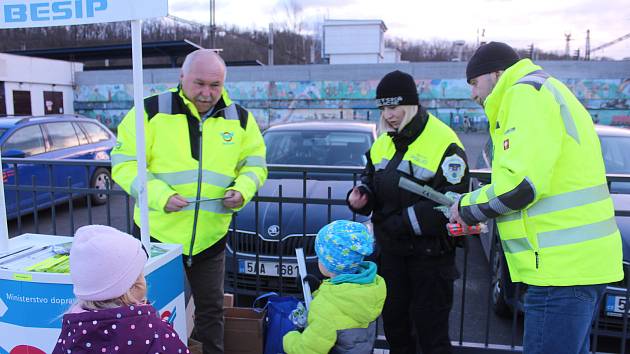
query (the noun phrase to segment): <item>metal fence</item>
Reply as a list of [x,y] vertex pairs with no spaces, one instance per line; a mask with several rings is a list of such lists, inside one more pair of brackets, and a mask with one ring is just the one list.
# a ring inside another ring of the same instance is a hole
[[[308,223],[317,215],[325,215],[323,222],[330,222],[343,213],[349,213],[344,198],[348,189],[357,183],[361,168],[303,166],[269,166],[270,179],[281,181],[273,193],[255,196],[249,206],[251,215],[247,216],[245,209],[235,214],[227,237],[226,266],[226,288],[235,293],[237,303],[249,304],[255,296],[272,290],[282,294],[301,295],[301,286],[298,281],[293,250],[298,247],[304,248],[309,266],[309,273],[314,272],[316,265],[313,241],[318,228]],[[72,178],[67,178],[64,186],[56,184],[54,175],[63,170],[63,166],[80,166],[85,169],[86,182],[90,177],[90,171],[97,167],[110,167],[109,161],[75,160],[47,160],[3,158],[3,171],[12,168],[15,172],[14,184],[5,184],[5,193],[14,193],[17,201],[30,196],[33,200],[32,210],[17,213],[9,222],[10,235],[15,236],[24,233],[36,233],[58,235],[72,235],[79,226],[96,223],[110,225],[131,234],[133,226],[133,200],[123,190],[112,184],[104,190],[73,186]],[[491,303],[493,289],[491,285],[495,276],[493,266],[495,253],[491,247],[490,260],[481,259],[479,243],[475,237],[467,237],[457,252],[457,261],[462,277],[456,281],[456,292],[451,319],[451,337],[457,353],[513,353],[522,351],[522,313],[513,310],[511,318],[505,319],[494,314]],[[626,276],[624,280],[608,287],[606,296],[615,296],[623,313],[612,313],[608,301],[602,301],[593,328],[592,351],[629,353],[628,309],[624,305],[630,301],[628,289],[630,279]],[[272,207],[277,209],[276,220],[278,238],[271,240],[265,237],[259,228],[261,215]],[[48,185],[38,184],[35,177],[20,175],[20,166],[27,164],[44,165],[48,172]],[[36,193],[50,193],[50,200],[61,199],[41,210],[37,204]],[[92,206],[91,194],[106,194],[107,198],[105,205]],[[630,182],[630,175],[607,175],[609,182]],[[337,181],[316,193],[311,190],[318,181]],[[301,223],[301,231],[285,236],[283,228]],[[275,275],[261,274],[261,264],[276,266]],[[249,257],[255,266],[248,272],[243,269],[245,264],[241,258]],[[375,348],[388,348],[384,336],[379,335]],[[283,210],[300,207],[299,214],[294,210],[288,221],[283,219],[286,215]],[[630,210],[616,210],[616,216],[630,218]],[[472,177],[488,177],[488,172],[472,171]],[[515,284],[515,294],[522,293],[523,284]],[[349,214],[356,221],[369,221],[361,216]],[[521,308],[518,296],[513,304],[517,309]],[[627,275],[630,266],[624,262],[624,270]],[[494,248],[497,243],[493,238],[489,244]],[[242,224],[251,228],[245,233]],[[294,180],[286,186],[281,182]]]

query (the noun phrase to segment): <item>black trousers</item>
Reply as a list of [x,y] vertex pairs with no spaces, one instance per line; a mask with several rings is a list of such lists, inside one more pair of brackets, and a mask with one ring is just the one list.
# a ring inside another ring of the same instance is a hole
[[390,347],[390,354],[417,354],[416,342],[420,344],[421,353],[425,354],[452,353],[452,349],[449,334],[449,316],[453,301],[453,287],[454,281],[459,275],[454,262],[454,254],[438,257],[410,256],[402,256],[381,252],[379,259],[379,273],[385,280],[387,287],[387,296],[382,314],[384,322],[385,335]]
[[185,266],[186,274],[190,284],[195,304],[195,329],[194,327],[195,338],[203,343],[203,354],[221,354],[225,351],[223,346],[224,330],[223,307],[225,262],[225,250],[217,254],[199,261],[195,260],[190,268]]
[[[224,328],[223,307],[225,264],[225,237],[210,248],[193,257],[192,267],[187,267],[186,262],[187,256],[183,257],[187,280],[191,290],[195,305],[195,325],[193,333],[194,338],[203,343],[203,354],[224,354]],[[140,238],[140,228],[135,224],[132,233],[135,237]],[[160,241],[151,237],[151,242],[160,242]]]

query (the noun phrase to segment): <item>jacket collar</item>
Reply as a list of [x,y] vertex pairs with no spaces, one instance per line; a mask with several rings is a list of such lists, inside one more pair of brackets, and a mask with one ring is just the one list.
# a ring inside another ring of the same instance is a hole
[[420,105],[416,114],[408,124],[399,132],[388,132],[387,134],[392,140],[398,151],[406,151],[407,147],[416,140],[417,137],[422,133],[425,128],[429,118],[429,115],[425,108]]
[[514,85],[521,78],[534,71],[543,69],[540,66],[536,65],[529,59],[522,59],[503,72],[496,85],[485,101],[484,109],[488,118],[490,129],[494,129],[496,123],[498,112],[504,96],[508,89]]
[[[177,91],[178,96],[181,100],[180,104],[187,109],[190,114],[200,120],[201,120],[201,114],[197,111],[196,107],[192,101],[187,98],[180,84],[177,87]],[[208,116],[215,116],[215,114],[221,111],[233,103],[224,87],[222,91],[221,97],[215,106],[211,110],[212,113]]]
[[373,282],[376,276],[377,270],[376,264],[370,261],[362,261],[359,265],[359,269],[358,273],[352,274],[340,274],[330,279],[330,282],[333,284],[352,283],[359,284],[369,284]]

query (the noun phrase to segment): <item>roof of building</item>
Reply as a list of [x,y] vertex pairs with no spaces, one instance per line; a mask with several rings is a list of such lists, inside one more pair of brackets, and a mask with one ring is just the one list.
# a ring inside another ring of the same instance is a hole
[[381,20],[376,19],[372,20],[367,19],[365,20],[352,20],[332,19],[328,19],[324,21],[324,26],[350,26],[373,25],[377,25],[381,26],[382,30],[385,31],[387,30],[385,23]]
[[[12,51],[8,51],[5,53],[27,56],[81,62],[112,59],[131,59],[132,55],[132,47],[131,43],[122,43],[118,44],[113,44],[94,46],[55,48]],[[142,44],[142,55],[144,58],[151,57],[166,57],[170,59],[170,63],[166,65],[145,65],[145,67],[178,67],[177,59],[182,58],[198,48],[186,40],[176,41],[146,42]],[[248,61],[226,62],[227,66],[263,65],[259,60],[249,60]],[[128,68],[129,65],[106,67],[107,66],[94,67],[87,67],[84,69],[115,69]]]

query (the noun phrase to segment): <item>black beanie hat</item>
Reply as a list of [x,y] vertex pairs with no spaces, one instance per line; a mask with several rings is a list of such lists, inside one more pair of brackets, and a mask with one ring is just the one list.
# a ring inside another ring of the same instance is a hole
[[507,44],[500,42],[490,42],[480,46],[469,60],[466,70],[466,76],[468,83],[472,79],[484,74],[504,70],[508,68],[520,60],[518,54]]
[[396,70],[385,75],[379,83],[376,89],[376,100],[379,107],[384,106],[407,105],[419,105],[418,93],[415,82],[412,76],[399,70]]

